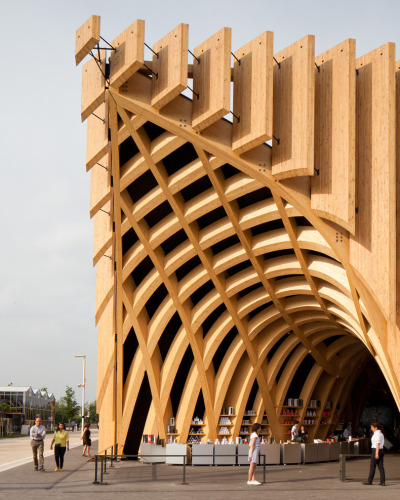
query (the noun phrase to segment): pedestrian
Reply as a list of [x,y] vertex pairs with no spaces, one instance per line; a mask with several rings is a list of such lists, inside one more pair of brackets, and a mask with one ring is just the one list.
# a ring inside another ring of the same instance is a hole
[[297,420],[292,427],[291,430],[291,441],[294,442],[301,442],[301,438],[299,435],[299,423]]
[[375,422],[371,424],[371,430],[373,433],[371,440],[371,458],[369,476],[367,481],[362,484],[367,485],[372,485],[375,473],[376,466],[378,466],[380,474],[380,485],[385,487],[385,483],[384,456],[384,443],[383,426],[379,422]]
[[83,444],[84,446],[82,456],[86,456],[90,457],[90,448],[91,444],[90,433],[90,422],[86,422],[84,425],[84,428],[81,439],[83,440]]
[[69,437],[68,433],[65,428],[65,423],[59,423],[55,431],[50,447],[52,449],[54,443],[54,453],[56,465],[55,471],[63,471],[64,457],[66,451],[69,451]]
[[302,443],[307,443],[308,441],[308,433],[303,424],[300,428],[299,435],[300,438]]
[[260,452],[260,442],[259,433],[262,426],[258,423],[253,424],[251,429],[252,431],[249,441],[249,452],[248,459],[250,463],[248,477],[247,485],[260,485],[260,482],[256,481],[255,476],[255,472],[258,461],[258,459]]
[[343,436],[345,439],[349,439],[352,435],[352,421],[349,421],[347,425],[345,427],[343,431]]
[[31,427],[30,432],[30,437],[35,471],[44,471],[44,458],[43,454],[44,446],[44,441],[46,434],[45,427],[41,423],[42,421],[40,417],[35,418],[35,425]]

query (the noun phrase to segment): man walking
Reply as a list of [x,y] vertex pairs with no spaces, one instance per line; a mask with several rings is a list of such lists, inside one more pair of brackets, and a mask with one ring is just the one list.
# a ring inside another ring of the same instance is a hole
[[[44,441],[46,434],[45,427],[41,423],[42,421],[40,417],[37,417],[35,421],[35,425],[31,427],[30,432],[31,445],[32,449],[34,465],[34,470],[44,471],[44,459],[43,455],[44,447]],[[39,461],[38,458],[38,453],[39,455]]]

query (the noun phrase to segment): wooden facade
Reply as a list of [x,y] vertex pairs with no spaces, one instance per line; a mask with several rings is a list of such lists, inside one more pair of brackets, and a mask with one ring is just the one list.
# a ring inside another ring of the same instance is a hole
[[[400,302],[399,201],[399,174],[400,65],[395,63],[394,45],[389,43],[356,60],[354,40],[348,40],[315,57],[314,36],[307,36],[273,56],[273,33],[265,32],[240,49],[231,48],[231,29],[223,28],[194,49],[188,62],[189,26],[182,24],[153,44],[154,53],[144,58],[145,22],[138,20],[112,42],[109,50],[94,50],[83,68],[82,119],[87,121],[87,167],[91,176],[90,215],[94,221],[94,264],[97,268],[95,321],[98,325],[98,409],[100,413],[100,450],[118,441],[121,450],[136,452],[143,434],[153,434],[168,441],[167,427],[172,416],[176,422],[175,440],[188,442],[194,417],[202,418],[202,440],[219,438],[221,412],[228,407],[234,407],[228,438],[241,436],[243,416],[253,409],[252,423],[264,421],[264,434],[286,440],[290,420],[308,421],[310,438],[323,438],[336,427],[359,373],[375,358],[396,402],[400,406]],[[100,20],[94,15],[77,31],[77,64],[98,43]],[[287,398],[303,400],[289,408]],[[194,94],[181,94],[188,85]],[[92,17],[99,24],[90,29]],[[315,399],[321,407],[310,407]]]

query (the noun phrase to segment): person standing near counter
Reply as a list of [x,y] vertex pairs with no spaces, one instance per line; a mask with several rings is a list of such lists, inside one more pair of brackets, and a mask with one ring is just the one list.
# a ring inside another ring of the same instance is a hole
[[[44,446],[44,441],[46,434],[45,427],[41,423],[42,421],[40,417],[35,418],[35,425],[31,427],[30,431],[30,435],[31,443],[34,465],[34,470],[44,471],[44,458],[43,454]],[[39,454],[39,459],[37,458]]]
[[375,473],[376,466],[378,466],[380,473],[380,485],[385,487],[385,472],[383,463],[384,459],[384,442],[383,427],[379,422],[375,422],[371,424],[371,430],[373,433],[371,440],[371,458],[369,476],[367,481],[362,484],[367,485],[372,485]]
[[293,426],[292,425],[291,432],[291,441],[294,442],[301,442],[301,438],[299,435],[299,423],[297,420]]
[[250,446],[249,451],[249,457],[248,459],[250,463],[247,485],[260,485],[260,482],[256,481],[255,476],[255,470],[257,465],[260,452],[260,441],[259,434],[261,427],[260,423],[255,423],[252,427],[252,434],[250,435],[249,446]]

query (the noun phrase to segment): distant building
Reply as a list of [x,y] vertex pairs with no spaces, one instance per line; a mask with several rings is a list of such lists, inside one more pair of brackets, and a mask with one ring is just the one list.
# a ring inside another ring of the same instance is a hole
[[30,386],[17,387],[11,386],[0,386],[0,436],[8,432],[20,433],[22,425],[33,425],[35,418],[39,415],[42,419],[43,424],[48,428],[52,427],[53,421],[53,411],[55,403],[55,398],[54,394],[46,391],[42,391],[38,389],[34,389]]

